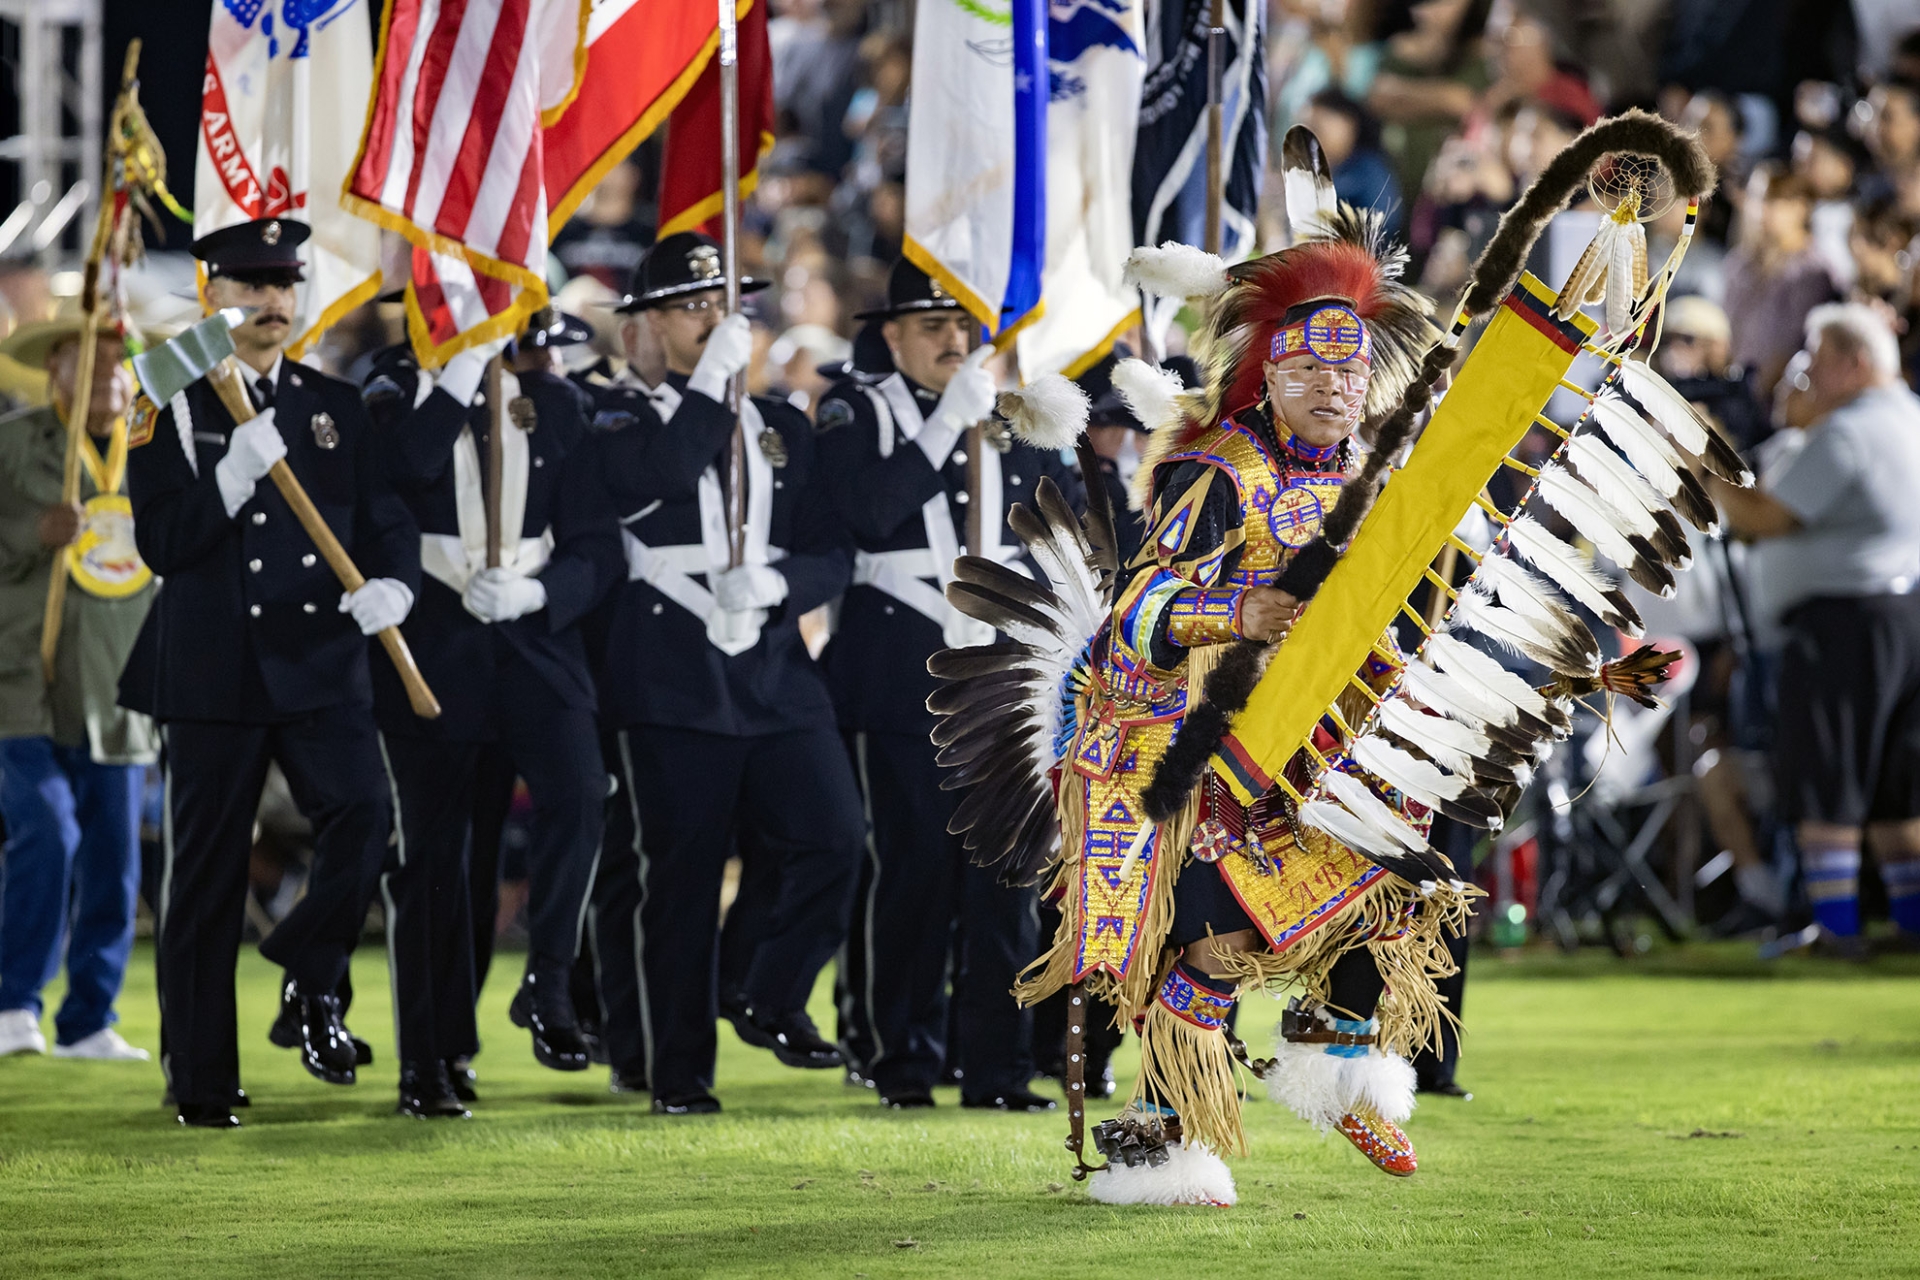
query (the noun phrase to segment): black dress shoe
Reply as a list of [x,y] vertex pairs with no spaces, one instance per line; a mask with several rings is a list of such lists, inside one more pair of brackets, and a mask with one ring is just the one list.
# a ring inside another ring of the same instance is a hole
[[451,1089],[456,1098],[463,1103],[471,1103],[478,1100],[476,1087],[477,1081],[476,1074],[469,1065],[465,1065],[463,1059],[455,1058],[445,1060],[445,1066]]
[[847,1066],[845,1073],[844,1082],[847,1087],[854,1088],[872,1089],[876,1087],[875,1082],[858,1068],[853,1066]]
[[559,1071],[585,1071],[591,1062],[588,1047],[579,1031],[564,970],[557,975],[530,968],[508,1010],[513,1025],[531,1030],[534,1055],[543,1066]]
[[435,1061],[422,1064],[403,1064],[399,1080],[399,1098],[397,1110],[400,1114],[421,1118],[469,1118],[470,1114],[454,1092],[443,1062]]
[[719,1100],[709,1093],[699,1092],[670,1098],[654,1097],[651,1108],[654,1114],[675,1115],[694,1115],[717,1114],[722,1110]]
[[296,985],[290,978],[283,982],[281,1005],[277,1015],[269,1030],[269,1041],[277,1047],[292,1049],[300,1045],[300,1024]]
[[370,1044],[347,1030],[347,1035],[354,1051],[356,1067],[373,1065],[374,1057]]
[[645,1069],[624,1069],[616,1067],[610,1070],[609,1091],[614,1094],[635,1094],[647,1092],[649,1084]]
[[1422,1082],[1417,1085],[1417,1093],[1428,1094],[1471,1100],[1474,1095],[1456,1081],[1449,1079],[1444,1081]]
[[227,1106],[187,1104],[178,1107],[177,1121],[184,1126],[213,1129],[234,1129],[240,1127],[240,1122]]
[[963,1108],[1035,1113],[1053,1111],[1057,1105],[1055,1101],[1025,1089],[1012,1089],[1002,1093],[976,1098],[962,1098]]
[[355,1083],[356,1054],[352,1040],[340,1020],[340,1000],[331,991],[312,995],[295,988],[294,1001],[300,1037],[298,1044],[302,1064],[311,1075],[327,1083],[347,1085]]
[[907,1088],[894,1092],[882,1092],[880,1099],[883,1106],[896,1110],[905,1110],[933,1108],[936,1104],[930,1091],[916,1088]]
[[837,1045],[824,1039],[804,1011],[772,1016],[751,1012],[746,1017],[759,1038],[748,1041],[770,1049],[783,1064],[802,1069],[832,1069],[844,1067],[845,1061]]
[[243,1089],[236,1089],[230,1105],[234,1109],[250,1107],[250,1098]]

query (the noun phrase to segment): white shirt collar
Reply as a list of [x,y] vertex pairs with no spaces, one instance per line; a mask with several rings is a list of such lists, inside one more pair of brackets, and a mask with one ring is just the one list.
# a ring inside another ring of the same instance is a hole
[[280,388],[283,369],[285,362],[284,352],[277,355],[274,363],[268,371],[263,374],[256,371],[250,366],[242,364],[250,395],[257,387],[260,380],[265,378],[276,394]]

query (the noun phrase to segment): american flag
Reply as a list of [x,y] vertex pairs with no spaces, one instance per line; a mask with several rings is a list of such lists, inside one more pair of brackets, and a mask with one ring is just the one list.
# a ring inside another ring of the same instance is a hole
[[[546,304],[545,266],[549,231],[544,165],[544,129],[556,121],[579,90],[589,5],[582,0],[390,0],[365,133],[344,196],[353,211],[405,236],[415,247],[413,342],[424,364],[437,365],[464,348],[518,332],[531,312]],[[426,293],[438,294],[446,303],[427,309]]]

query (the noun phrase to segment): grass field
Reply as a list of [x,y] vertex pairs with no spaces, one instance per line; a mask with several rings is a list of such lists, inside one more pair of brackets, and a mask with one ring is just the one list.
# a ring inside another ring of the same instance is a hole
[[[949,1090],[936,1113],[889,1114],[829,1073],[792,1072],[723,1033],[720,1117],[667,1120],[605,1092],[605,1069],[568,1077],[539,1069],[504,1013],[517,965],[503,960],[482,1003],[481,1103],[470,1122],[419,1122],[393,1117],[391,1034],[377,948],[357,960],[354,1024],[380,1056],[355,1089],[321,1086],[265,1041],[276,975],[251,952],[240,969],[244,1083],[256,1101],[235,1134],[181,1130],[162,1107],[158,1066],[0,1059],[0,1275],[992,1277],[1411,1276],[1920,1276],[1920,966],[1909,958],[1857,969],[1796,960],[1763,970],[1732,949],[1656,953],[1629,966],[1605,957],[1475,958],[1463,1079],[1475,1100],[1429,1099],[1410,1124],[1423,1169],[1405,1182],[1381,1176],[1340,1140],[1323,1140],[1264,1100],[1247,1107],[1254,1155],[1235,1163],[1242,1204],[1229,1211],[1120,1209],[1091,1204],[1067,1176],[1062,1119],[963,1112]],[[151,952],[141,949],[122,1004],[123,1029],[136,1044],[156,1044]],[[1244,1027],[1269,1026],[1278,1007],[1260,1002]]]

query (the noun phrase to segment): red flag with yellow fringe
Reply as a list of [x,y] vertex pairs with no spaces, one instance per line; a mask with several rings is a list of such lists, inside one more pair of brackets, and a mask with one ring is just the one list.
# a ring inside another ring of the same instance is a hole
[[[709,28],[715,30],[715,40],[704,49],[705,62],[680,104],[673,109],[666,136],[659,203],[659,236],[700,229],[718,238],[723,199],[722,176],[720,66],[712,51],[717,47],[717,14],[707,5]],[[740,0],[737,10],[739,94],[738,129],[741,169],[738,192],[743,199],[757,186],[758,162],[771,149],[776,115],[765,0]]]

